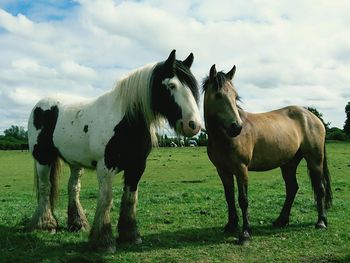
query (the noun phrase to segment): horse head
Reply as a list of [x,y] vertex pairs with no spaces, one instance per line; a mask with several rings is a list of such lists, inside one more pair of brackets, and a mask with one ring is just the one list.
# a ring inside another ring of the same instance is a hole
[[198,133],[201,127],[200,117],[198,107],[199,94],[197,82],[190,69],[194,59],[192,52],[184,61],[176,60],[175,55],[175,49],[170,54],[166,61],[159,63],[155,68],[153,76],[152,91],[152,104],[154,111],[167,119],[171,127],[175,129],[176,132],[185,136],[192,136]]
[[239,108],[237,105],[237,101],[239,98],[232,82],[236,69],[235,65],[228,73],[221,72],[217,72],[214,64],[210,70],[209,76],[204,80],[203,89],[205,94],[204,97],[204,115],[207,129],[223,130],[229,137],[234,137],[239,135],[242,129],[242,121],[239,112]]

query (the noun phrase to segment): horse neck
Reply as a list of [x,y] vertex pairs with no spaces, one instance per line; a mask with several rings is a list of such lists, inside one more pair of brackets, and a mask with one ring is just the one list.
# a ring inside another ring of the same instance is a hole
[[151,81],[153,71],[156,64],[150,64],[138,69],[131,73],[127,76],[119,81],[116,86],[112,92],[114,97],[116,98],[115,102],[120,104],[122,104],[122,110],[127,118],[132,122],[137,120],[138,121],[144,121],[146,128],[150,132],[153,145],[156,144],[155,128],[158,124],[158,118],[152,109],[151,100],[152,96],[152,92]]

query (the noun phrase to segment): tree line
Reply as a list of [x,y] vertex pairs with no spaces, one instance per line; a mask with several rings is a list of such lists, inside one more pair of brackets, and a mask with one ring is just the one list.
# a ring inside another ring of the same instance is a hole
[[[13,125],[4,131],[4,135],[0,135],[0,150],[22,150],[28,148],[28,131],[23,127]],[[308,110],[314,114],[321,120],[324,125],[326,129],[326,140],[338,140],[343,141],[350,140],[350,102],[348,102],[345,108],[346,118],[344,125],[342,129],[335,127],[330,127],[332,123],[326,122],[323,118],[323,114],[313,107],[308,107]],[[198,136],[191,138],[184,138],[180,136],[173,137],[166,135],[157,135],[160,148],[161,147],[169,147],[175,144],[178,146],[190,146],[194,140],[198,146],[207,146],[207,136],[205,132],[201,132]]]
[[13,125],[12,126],[5,130],[4,131],[4,135],[0,135],[0,150],[22,150],[27,148],[28,142],[28,131],[26,131],[24,127],[21,127]]
[[349,101],[345,107],[345,111],[346,117],[344,125],[342,129],[335,127],[330,127],[331,123],[330,122],[326,122],[323,118],[323,114],[319,112],[316,108],[312,107],[308,107],[308,110],[312,112],[314,114],[321,120],[325,127],[326,131],[326,139],[329,140],[338,140],[343,141],[350,140],[350,103]]

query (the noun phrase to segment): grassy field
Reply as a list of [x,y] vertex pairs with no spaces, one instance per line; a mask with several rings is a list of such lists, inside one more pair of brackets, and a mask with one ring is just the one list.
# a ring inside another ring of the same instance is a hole
[[[242,246],[236,245],[237,237],[224,235],[222,230],[227,220],[226,205],[223,192],[223,188],[214,168],[207,158],[206,148],[161,148],[153,150],[148,160],[147,169],[139,185],[138,223],[144,242],[139,246],[119,245],[115,254],[96,253],[86,250],[88,233],[69,233],[66,229],[66,216],[68,170],[65,165],[61,179],[61,187],[59,203],[56,212],[61,227],[56,234],[41,232],[28,233],[23,231],[24,224],[31,216],[35,208],[36,200],[33,191],[33,164],[30,154],[16,151],[0,151],[0,262],[283,262],[350,262],[350,143],[328,143],[327,147],[329,163],[333,183],[334,205],[328,213],[329,226],[328,230],[315,230],[314,225],[317,218],[311,187],[304,162],[299,166],[298,172],[299,190],[292,211],[289,228],[274,229],[270,223],[278,216],[284,200],[284,184],[279,170],[261,173],[250,173],[249,195],[250,217],[253,230],[253,238],[249,245]],[[81,201],[91,225],[94,216],[97,192],[97,180],[93,171],[86,171],[82,181]],[[117,175],[113,190],[115,195],[112,211],[112,218],[115,229],[122,190],[122,175]]]

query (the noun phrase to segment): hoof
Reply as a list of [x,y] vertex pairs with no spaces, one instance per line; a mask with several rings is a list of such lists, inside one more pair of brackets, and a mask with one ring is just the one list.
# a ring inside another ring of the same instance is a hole
[[318,218],[318,221],[315,226],[316,229],[326,229],[328,224],[327,222],[327,218],[324,216],[322,216]]
[[134,240],[134,244],[138,245],[141,244],[142,244],[142,239],[140,236],[138,237]]
[[279,217],[280,218],[278,218],[273,222],[273,226],[279,228],[285,227],[289,225],[289,221],[288,219],[284,219]]
[[316,229],[327,229],[327,228],[326,224],[322,221],[318,222],[315,226]]
[[251,240],[249,232],[246,230],[244,230],[242,234],[239,237],[238,244],[241,245],[245,245],[249,244],[250,240]]
[[227,223],[224,228],[224,233],[227,234],[233,234],[237,232],[237,225],[233,224]]
[[87,247],[89,251],[101,252],[105,253],[114,254],[116,252],[116,248],[115,244],[110,244],[106,246],[107,245],[100,245],[93,243],[89,242],[88,246]]
[[90,230],[90,227],[87,221],[80,220],[78,221],[78,220],[76,221],[68,224],[68,230],[71,232],[76,232],[80,231],[87,232]]
[[137,245],[142,244],[142,239],[140,235],[138,234],[137,236],[133,236],[119,235],[119,237],[117,239],[117,243],[124,244],[133,244]]
[[89,237],[88,248],[95,251],[100,251],[111,252],[111,253],[115,252],[116,246],[114,238],[112,234],[111,224],[107,224],[105,225],[104,225],[100,228],[92,228],[91,232]]
[[44,227],[31,224],[29,224],[24,227],[24,231],[30,232],[35,231],[46,231],[52,234],[55,234],[57,231],[57,227],[49,226],[44,226]]
[[111,238],[106,238],[102,240],[89,240],[87,247],[90,250],[98,252],[115,253],[116,249],[116,245],[113,239]]
[[55,218],[51,217],[53,218],[46,219],[38,218],[40,219],[34,218],[31,221],[25,228],[27,231],[42,230],[47,231],[52,233],[56,233],[58,226],[58,224]]
[[131,228],[123,228],[119,227],[118,230],[119,236],[117,239],[117,243],[132,244],[141,244],[142,242],[141,236],[136,226],[135,226]]

